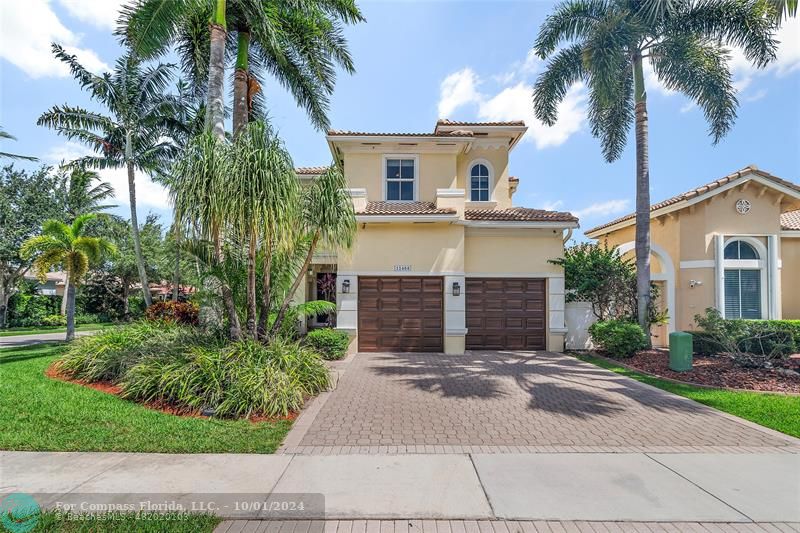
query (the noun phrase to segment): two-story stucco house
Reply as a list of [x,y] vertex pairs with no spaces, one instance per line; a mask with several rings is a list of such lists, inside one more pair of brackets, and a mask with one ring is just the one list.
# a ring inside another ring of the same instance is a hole
[[[472,123],[440,120],[432,133],[372,133],[331,130],[326,137],[335,160],[342,165],[356,213],[358,232],[353,250],[317,255],[305,293],[308,299],[333,297],[320,289],[335,277],[336,325],[353,336],[352,351],[411,351],[456,353],[482,349],[564,349],[564,283],[563,270],[548,261],[562,256],[565,238],[579,222],[569,213],[514,207],[511,201],[519,180],[509,175],[509,155],[527,130],[523,122]],[[324,168],[297,169],[301,177],[313,178]]]
[[[728,318],[763,319],[800,319],[800,189],[799,185],[750,166],[715,181],[651,206],[651,260],[652,278],[662,285],[660,304],[668,310],[669,323],[654,335],[654,344],[665,345],[668,331],[692,329],[695,315],[713,306]],[[633,255],[635,232],[635,216],[628,215],[586,231],[586,235]]]

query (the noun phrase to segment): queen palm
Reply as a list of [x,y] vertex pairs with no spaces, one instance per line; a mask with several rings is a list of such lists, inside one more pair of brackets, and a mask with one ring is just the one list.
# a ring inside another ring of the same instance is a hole
[[74,340],[75,330],[75,298],[77,286],[81,284],[91,264],[97,264],[106,256],[115,252],[113,244],[103,238],[87,236],[85,232],[87,223],[96,217],[96,213],[77,216],[70,226],[58,220],[48,220],[43,225],[41,234],[24,242],[20,251],[22,258],[35,258],[32,265],[41,282],[45,282],[47,273],[54,267],[61,267],[65,271],[69,282],[67,290],[67,322],[66,341]]
[[584,82],[589,90],[588,118],[592,134],[600,139],[604,159],[610,162],[619,158],[626,144],[629,129],[635,124],[636,156],[636,256],[638,321],[647,332],[650,301],[650,221],[648,123],[644,63],[648,61],[656,77],[666,88],[684,93],[700,107],[709,125],[709,132],[715,145],[725,136],[734,123],[738,104],[729,66],[730,55],[725,45],[742,48],[747,59],[760,68],[775,59],[777,43],[775,38],[779,17],[785,8],[790,15],[796,7],[796,0],[568,0],[558,6],[541,27],[534,46],[537,56],[550,60],[534,86],[534,110],[538,119],[551,126],[556,122],[558,106],[573,83]]
[[353,64],[342,32],[341,23],[356,23],[365,20],[353,0],[307,0],[288,2],[273,2],[258,0],[137,0],[123,10],[119,34],[143,57],[156,57],[175,45],[186,73],[195,81],[207,79],[208,125],[217,136],[223,134],[223,73],[226,60],[235,60],[233,113],[234,131],[238,132],[252,113],[254,101],[259,102],[258,90],[264,75],[269,74],[291,92],[298,104],[306,109],[315,126],[326,129],[328,98],[333,90],[336,66],[353,73]]
[[171,65],[145,66],[130,53],[117,61],[113,72],[97,75],[88,71],[71,55],[58,45],[52,45],[55,56],[69,66],[73,76],[90,95],[107,109],[108,113],[92,112],[80,107],[66,105],[54,107],[42,114],[37,123],[51,128],[71,139],[77,139],[87,145],[99,155],[83,157],[79,162],[85,166],[99,169],[124,168],[127,172],[132,230],[144,302],[151,305],[151,298],[141,246],[136,205],[135,171],[156,174],[168,166],[177,153],[177,146],[165,136],[169,133],[167,128],[174,113],[173,100],[163,94],[171,77]]
[[[38,159],[32,156],[27,156],[5,152],[0,152],[0,159],[11,159],[33,161],[37,161]],[[16,137],[15,137],[4,130],[0,126],[0,139],[7,140],[16,140]]]

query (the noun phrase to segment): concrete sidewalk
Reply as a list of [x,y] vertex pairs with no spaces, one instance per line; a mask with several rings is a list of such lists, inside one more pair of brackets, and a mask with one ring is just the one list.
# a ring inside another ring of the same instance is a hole
[[238,494],[265,499],[269,495],[319,494],[325,504],[304,514],[302,519],[385,519],[559,520],[659,522],[800,522],[800,455],[788,453],[758,454],[710,454],[580,453],[335,456],[207,454],[202,455],[0,452],[0,492],[49,493],[38,503],[52,507],[56,501],[81,501],[85,494],[100,494],[118,504],[129,500],[125,493],[165,495],[188,506],[199,495],[213,493],[219,505],[213,511],[226,518],[272,518],[270,513],[237,512],[232,506]]
[[[38,333],[34,334],[6,336],[0,337],[0,349],[5,348],[18,347],[44,343],[51,342],[65,342],[65,332],[55,332],[53,333]],[[96,333],[101,330],[88,330],[84,331],[76,331],[76,337],[90,335]]]

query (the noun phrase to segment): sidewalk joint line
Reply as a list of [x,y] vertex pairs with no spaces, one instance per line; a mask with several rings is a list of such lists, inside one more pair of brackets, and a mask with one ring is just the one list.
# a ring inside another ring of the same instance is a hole
[[744,512],[738,509],[724,500],[692,480],[665,464],[656,459],[649,453],[644,453],[644,455],[666,469],[670,471],[720,502],[731,509],[745,517],[752,523],[757,522]]
[[472,452],[465,455],[467,455],[473,468],[479,483],[481,490],[485,497],[490,510],[491,515],[491,519],[498,519],[497,515],[493,506],[490,498],[485,488],[479,472],[474,462],[473,456]]

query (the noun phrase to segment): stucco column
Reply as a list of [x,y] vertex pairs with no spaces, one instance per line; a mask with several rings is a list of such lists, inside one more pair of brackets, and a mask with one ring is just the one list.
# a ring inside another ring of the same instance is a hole
[[[465,298],[466,288],[464,275],[449,275],[444,277],[444,303],[445,317],[444,330],[444,349],[446,354],[463,354],[465,351],[465,337],[467,332],[465,318]],[[453,295],[453,286],[456,282],[459,287],[459,295]]]
[[[348,333],[352,339],[357,335],[358,319],[358,308],[357,304],[358,300],[358,277],[354,275],[337,275],[336,285],[337,325],[336,329],[344,331]],[[349,288],[347,293],[342,292],[345,281],[349,282]],[[357,342],[351,342],[350,351],[355,351],[357,348]]]
[[547,283],[548,299],[548,333],[547,350],[562,352],[564,349],[564,338],[567,331],[565,321],[565,277],[557,276],[548,278]]
[[779,267],[779,241],[776,235],[770,235],[767,237],[768,251],[768,274],[769,300],[769,309],[768,318],[773,320],[781,318],[780,292],[779,289],[780,278]]
[[720,234],[716,234],[714,239],[715,251],[715,298],[717,310],[724,316],[725,312],[724,275],[724,235]]

